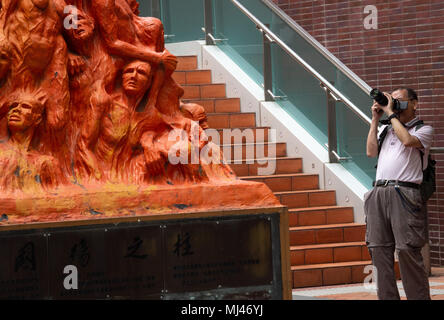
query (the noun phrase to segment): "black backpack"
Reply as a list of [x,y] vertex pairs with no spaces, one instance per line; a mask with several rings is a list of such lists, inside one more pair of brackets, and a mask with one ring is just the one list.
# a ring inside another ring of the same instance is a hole
[[[423,201],[425,202],[430,199],[430,198],[436,190],[436,161],[431,158],[429,153],[428,160],[428,164],[425,170],[423,170],[423,180],[420,187],[420,190]],[[378,140],[378,156],[379,154],[384,140],[391,125],[385,127]],[[415,131],[424,126],[424,122],[421,120],[416,121],[411,127],[415,127]],[[417,150],[420,152],[421,160],[422,168],[423,166],[423,158],[424,154],[421,150]]]

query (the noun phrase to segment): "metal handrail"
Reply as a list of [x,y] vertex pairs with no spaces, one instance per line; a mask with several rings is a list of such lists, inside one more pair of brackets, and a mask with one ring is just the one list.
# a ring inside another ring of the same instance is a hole
[[338,90],[333,86],[321,75],[314,69],[304,60],[297,54],[265,25],[257,18],[237,0],[231,0],[231,2],[253,22],[260,29],[265,33],[278,45],[297,62],[301,65],[319,81],[320,81],[322,85],[332,92],[335,95],[353,112],[360,118],[369,125],[371,124],[371,119],[366,115]]
[[318,51],[327,59],[332,63],[358,86],[367,94],[373,89],[351,70],[337,58],[326,48],[290,17],[276,4],[270,0],[262,0],[263,3],[269,8],[278,16],[290,27],[297,33],[302,37],[312,46]]
[[442,147],[432,147],[434,148],[430,148],[430,153],[434,155],[435,154],[444,154],[444,148]]

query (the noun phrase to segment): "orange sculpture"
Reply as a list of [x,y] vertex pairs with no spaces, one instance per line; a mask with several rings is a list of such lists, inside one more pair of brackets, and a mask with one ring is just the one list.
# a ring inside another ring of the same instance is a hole
[[[276,205],[277,201],[264,185],[239,181],[224,160],[219,147],[208,140],[204,131],[208,126],[204,109],[200,105],[179,103],[184,90],[171,78],[177,64],[177,58],[165,49],[163,25],[160,20],[150,17],[139,17],[138,2],[134,0],[1,0],[0,15],[0,176],[0,213],[10,217],[5,223],[13,223],[85,218],[90,218],[96,214],[108,215],[143,214],[175,207],[184,210],[188,208],[221,208],[233,206]],[[227,188],[238,191],[226,192]],[[219,191],[219,198],[214,196]]]

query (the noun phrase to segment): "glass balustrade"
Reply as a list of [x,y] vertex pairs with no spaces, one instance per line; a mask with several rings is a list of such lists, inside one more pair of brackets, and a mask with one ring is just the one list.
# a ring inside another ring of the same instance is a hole
[[250,76],[259,85],[263,85],[263,40],[262,35],[257,29],[255,24],[242,13],[238,9],[231,1],[213,0],[214,18],[214,29],[215,37],[222,40],[216,43],[220,49],[221,49]]
[[205,40],[205,34],[202,29],[204,25],[204,9],[203,0],[142,0],[144,1],[139,1],[141,14],[143,16],[157,16],[156,13],[157,12],[164,25],[165,33],[165,43],[190,41],[195,40]]

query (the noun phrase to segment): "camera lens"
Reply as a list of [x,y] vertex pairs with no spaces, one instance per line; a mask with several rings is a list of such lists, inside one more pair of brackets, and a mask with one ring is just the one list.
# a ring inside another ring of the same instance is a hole
[[377,89],[373,89],[370,93],[371,98],[375,100],[379,105],[384,106],[388,105],[388,100],[386,96],[379,90]]

